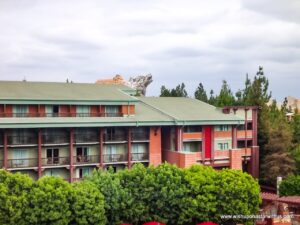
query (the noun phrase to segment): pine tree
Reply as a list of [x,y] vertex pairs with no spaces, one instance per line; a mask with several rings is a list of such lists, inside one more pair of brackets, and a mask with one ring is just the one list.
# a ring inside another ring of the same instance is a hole
[[199,100],[204,102],[208,102],[208,98],[205,90],[202,83],[199,83],[199,84],[194,94],[195,98]]
[[223,81],[219,96],[215,99],[217,99],[217,106],[221,107],[226,106],[234,105],[235,101],[235,99],[229,86],[226,80],[223,80]]

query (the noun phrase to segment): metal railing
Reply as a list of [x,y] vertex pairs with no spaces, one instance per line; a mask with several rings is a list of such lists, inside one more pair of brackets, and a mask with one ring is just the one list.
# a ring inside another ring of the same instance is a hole
[[134,141],[149,140],[149,133],[147,132],[133,132],[131,135],[131,139]]
[[69,157],[49,157],[47,158],[42,158],[42,166],[46,166],[61,165],[67,165],[71,162],[70,161]]
[[104,163],[117,162],[123,162],[128,160],[128,156],[125,154],[104,154],[103,157],[103,161]]
[[74,156],[73,163],[76,164],[94,164],[99,162],[100,160],[100,159],[99,155],[90,155],[84,156],[78,155],[80,156]]
[[131,156],[131,160],[134,161],[142,161],[147,160],[149,159],[148,155],[150,154],[146,153],[132,153]]
[[77,143],[94,142],[99,142],[99,135],[98,137],[97,133],[92,133],[86,132],[88,133],[75,133],[74,138],[74,142]]
[[40,113],[36,112],[34,113],[0,113],[0,117],[13,117],[18,118],[37,117],[122,117],[123,115],[124,114],[119,112],[115,113],[73,113],[69,112],[59,113]]
[[36,167],[37,165],[38,159],[36,158],[25,158],[23,159],[8,159],[8,168],[17,168],[32,167]]
[[111,142],[126,141],[127,139],[125,133],[123,134],[112,134],[104,133],[104,141],[107,142]]
[[68,135],[67,134],[65,135],[42,135],[42,143],[45,144],[57,144],[68,143],[69,141]]
[[24,136],[8,136],[8,145],[28,145],[37,144],[37,137],[32,135],[26,135]]

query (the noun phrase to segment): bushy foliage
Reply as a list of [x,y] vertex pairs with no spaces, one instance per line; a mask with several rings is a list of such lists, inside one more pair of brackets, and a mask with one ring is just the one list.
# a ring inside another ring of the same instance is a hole
[[0,171],[0,198],[1,208],[0,215],[5,224],[16,224],[67,225],[71,224],[82,225],[94,224],[98,225],[127,223],[137,225],[149,221],[159,221],[171,225],[190,225],[205,221],[212,221],[224,224],[232,224],[236,222],[248,223],[242,220],[222,220],[220,215],[243,215],[256,214],[260,201],[258,184],[251,176],[239,171],[228,170],[216,171],[209,167],[197,165],[184,169],[166,163],[155,167],[145,167],[141,164],[135,164],[131,170],[126,169],[117,173],[99,170],[94,172],[92,176],[79,183],[70,184],[57,177],[44,177],[36,182],[32,182],[29,177],[19,174],[11,174],[4,171]]
[[292,175],[290,176],[289,176],[281,182],[279,189],[280,196],[300,196],[300,175]]
[[1,224],[12,225],[18,224],[19,225],[26,225],[26,222],[24,220],[24,209],[28,208],[28,193],[32,186],[32,180],[27,176],[19,173],[13,174],[0,169],[0,218]]
[[72,198],[71,202],[72,220],[71,224],[82,225],[102,225],[106,224],[105,212],[104,207],[104,197],[94,184],[90,182],[84,181],[83,182],[73,183],[73,191]]
[[72,195],[72,189],[70,184],[59,177],[43,177],[33,184],[32,188],[29,193],[29,206],[26,210],[26,218],[27,224],[52,225],[68,225],[70,222],[72,213],[71,208],[70,199]]

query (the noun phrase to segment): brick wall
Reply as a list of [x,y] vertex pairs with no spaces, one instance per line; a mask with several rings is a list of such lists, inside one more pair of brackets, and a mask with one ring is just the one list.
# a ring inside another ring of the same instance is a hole
[[230,160],[230,167],[231,169],[242,170],[242,150],[234,149],[233,150],[229,150]]
[[159,127],[152,127],[150,128],[149,143],[149,161],[150,165],[152,165],[156,166],[160,164],[161,164],[162,160],[161,149],[161,128]]

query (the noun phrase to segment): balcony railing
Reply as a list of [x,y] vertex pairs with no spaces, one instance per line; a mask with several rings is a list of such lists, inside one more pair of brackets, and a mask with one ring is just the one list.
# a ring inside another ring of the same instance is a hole
[[99,142],[99,138],[97,134],[98,133],[80,133],[82,134],[77,133],[77,135],[75,132],[75,136],[74,141],[76,143],[94,142]]
[[104,153],[103,158],[104,163],[119,162],[123,162],[128,160],[128,158],[126,154],[105,154]]
[[132,159],[131,157],[132,161],[144,161],[149,159],[148,157],[148,153],[132,153]]
[[69,157],[49,157],[47,158],[42,158],[42,165],[45,166],[49,166],[64,165],[68,165],[70,162]]
[[74,156],[74,164],[94,164],[99,162],[100,161],[99,156],[100,155],[89,155],[85,156]]
[[0,160],[0,170],[3,166],[3,160]]
[[40,113],[37,112],[33,113],[0,113],[0,117],[13,117],[18,118],[37,117],[122,117],[123,115],[123,113],[118,113],[120,112],[114,113],[72,113],[68,112],[62,113]]
[[126,135],[124,134],[109,134],[105,133],[104,136],[104,141],[107,142],[115,142],[122,141],[126,141]]
[[8,168],[17,168],[32,167],[36,167],[37,165],[37,163],[38,159],[36,158],[28,158],[24,159],[8,159]]
[[149,140],[149,133],[145,132],[141,132],[137,133],[133,132],[131,136],[132,140],[134,141],[138,141]]
[[33,145],[37,144],[37,137],[32,135],[33,136],[8,136],[8,145]]
[[42,143],[45,144],[59,144],[68,143],[69,141],[68,135],[43,135],[42,138]]

